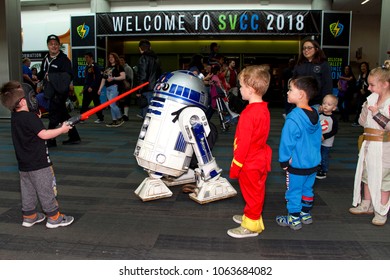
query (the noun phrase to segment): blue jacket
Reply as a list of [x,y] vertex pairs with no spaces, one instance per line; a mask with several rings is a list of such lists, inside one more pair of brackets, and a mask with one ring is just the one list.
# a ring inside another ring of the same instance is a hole
[[287,171],[293,174],[303,175],[307,175],[317,172],[321,159],[320,151],[321,147],[322,130],[320,125],[318,112],[314,109],[312,111],[304,110],[296,106],[287,116],[283,127],[279,149],[279,161],[282,168],[288,167]]

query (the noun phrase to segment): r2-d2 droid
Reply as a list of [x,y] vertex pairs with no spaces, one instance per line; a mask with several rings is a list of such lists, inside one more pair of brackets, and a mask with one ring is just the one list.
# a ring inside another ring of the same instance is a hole
[[[136,146],[134,154],[139,166],[143,167],[149,176],[139,186],[135,191],[136,195],[144,201],[153,200],[173,196],[168,186],[196,182],[196,187],[189,197],[201,204],[236,196],[237,192],[225,178],[221,177],[222,170],[218,166],[212,154],[206,137],[210,132],[210,127],[204,112],[208,105],[208,95],[202,80],[189,71],[175,71],[164,74],[160,77],[154,89],[154,95],[143,123]],[[194,170],[189,168],[192,156],[195,152],[199,167]]]

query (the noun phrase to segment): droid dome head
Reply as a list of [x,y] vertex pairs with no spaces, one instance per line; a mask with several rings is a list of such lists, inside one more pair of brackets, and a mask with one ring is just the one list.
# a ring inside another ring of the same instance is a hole
[[193,72],[182,70],[165,73],[160,77],[155,86],[154,90],[155,96],[170,99],[176,102],[181,103],[185,105],[194,105],[206,110],[209,104],[208,95],[206,88],[202,80],[192,73]]

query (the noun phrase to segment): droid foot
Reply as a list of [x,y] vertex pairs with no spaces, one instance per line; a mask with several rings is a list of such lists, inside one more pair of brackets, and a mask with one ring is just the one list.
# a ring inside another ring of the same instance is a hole
[[147,201],[170,197],[172,196],[172,192],[169,189],[163,182],[161,179],[151,178],[145,178],[144,180],[135,191],[134,193],[143,201]]
[[232,197],[238,193],[236,191],[226,179],[220,176],[217,180],[213,181],[200,181],[194,193],[190,193],[189,197],[200,204],[204,204],[215,201]]
[[193,183],[196,181],[195,178],[195,173],[193,169],[188,169],[188,171],[182,175],[178,177],[176,177],[162,178],[162,180],[166,186],[170,186],[168,187],[180,185]]

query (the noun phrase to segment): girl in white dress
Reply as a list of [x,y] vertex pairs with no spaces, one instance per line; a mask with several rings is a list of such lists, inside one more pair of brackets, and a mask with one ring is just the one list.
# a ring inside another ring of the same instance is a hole
[[[390,205],[389,199],[390,193],[390,60],[386,60],[383,66],[371,70],[368,79],[369,89],[372,93],[363,105],[359,120],[359,124],[364,127],[364,140],[360,149],[358,162],[355,176],[353,204],[354,207],[349,209],[350,213],[355,214],[376,214],[371,222],[375,225],[381,226],[385,224]],[[361,189],[363,186],[363,199],[361,196]]]

